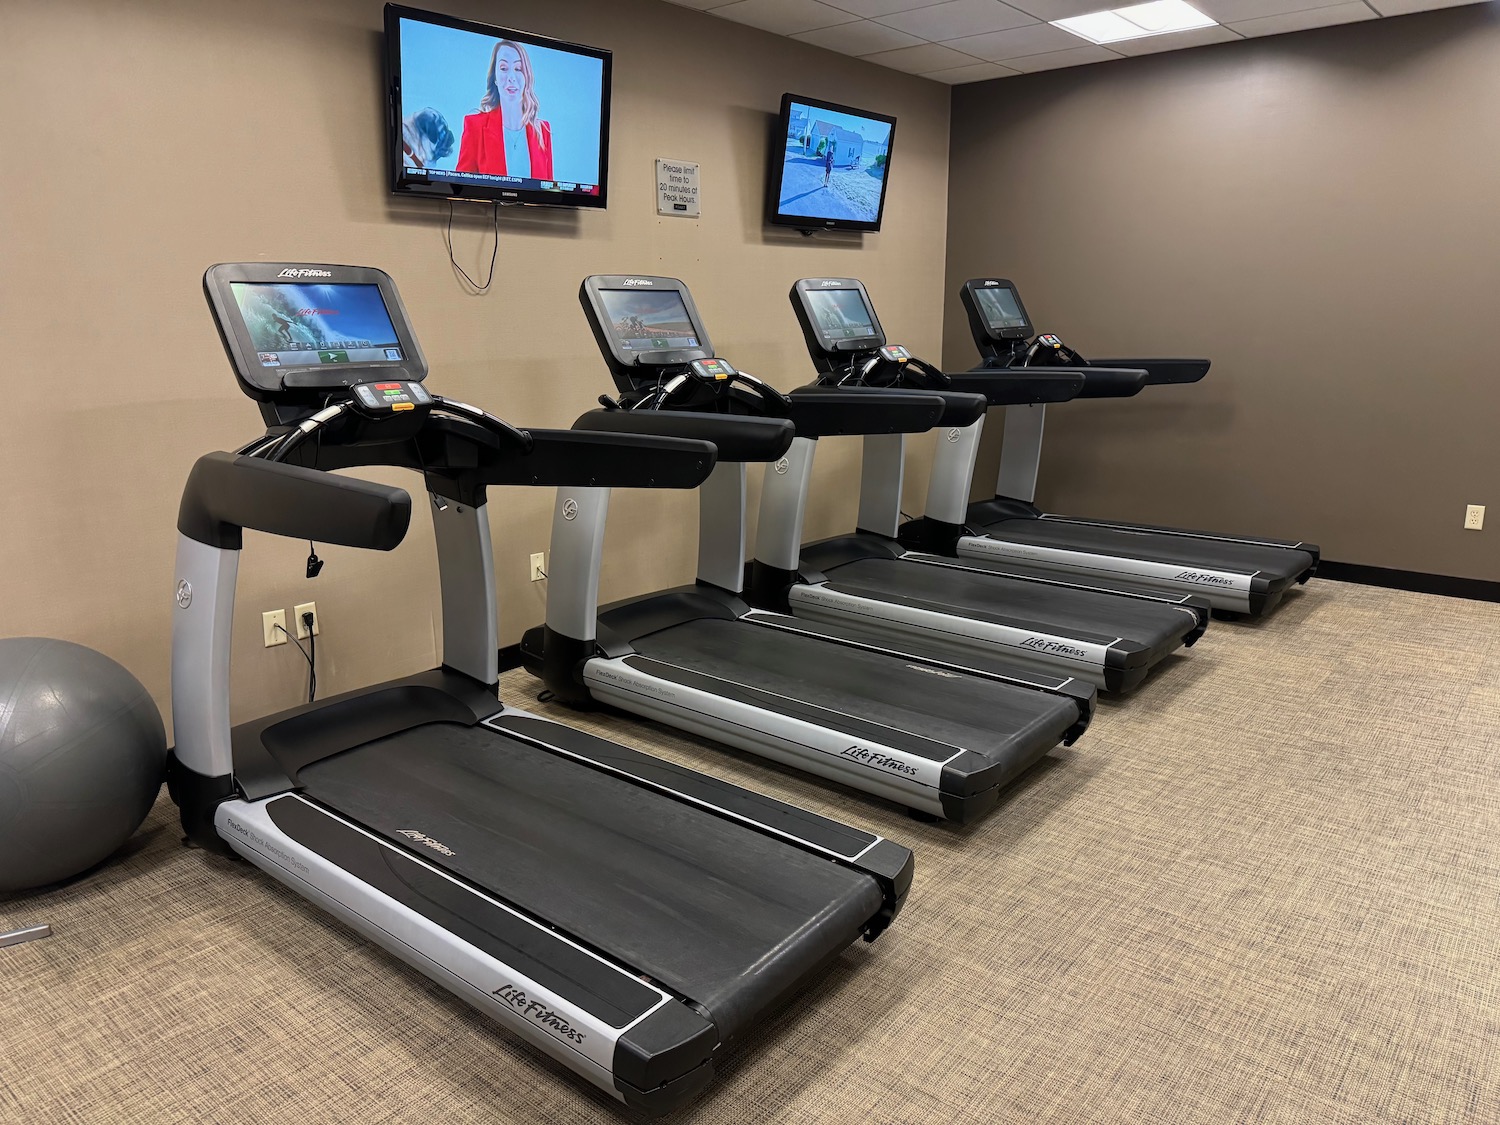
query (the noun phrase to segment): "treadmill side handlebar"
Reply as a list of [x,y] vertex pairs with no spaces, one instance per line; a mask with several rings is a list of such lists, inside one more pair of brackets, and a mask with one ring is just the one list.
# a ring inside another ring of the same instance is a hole
[[1146,385],[1182,384],[1198,382],[1206,376],[1211,366],[1211,360],[1192,358],[1158,358],[1132,359],[1109,359],[1093,361],[1103,367],[1142,369],[1147,372]]
[[952,390],[984,394],[990,406],[1043,404],[1069,401],[1079,396],[1086,381],[1081,370],[1028,368],[1012,369],[982,367],[968,372],[948,372]]
[[224,452],[213,452],[200,457],[191,470],[180,502],[177,527],[184,536],[219,549],[240,550],[244,528],[286,537],[389,552],[402,542],[411,520],[411,498],[402,489],[313,469]]
[[561,430],[530,429],[534,447],[525,457],[510,459],[503,475],[486,474],[486,483],[565,487],[694,488],[707,479],[717,460],[716,448],[711,442],[641,434],[598,432],[577,429]]
[[798,436],[811,438],[851,435],[866,435],[925,432],[940,424],[948,408],[948,403],[939,392],[860,387],[831,387],[815,384],[790,392],[791,414]]
[[691,439],[696,442],[710,442],[717,450],[718,460],[726,462],[773,462],[786,453],[795,435],[792,423],[785,419],[743,415],[717,414],[699,411],[653,410],[614,410],[596,409],[583,414],[574,423],[575,431],[630,435],[647,435],[673,440]]
[[1148,374],[1144,369],[1103,363],[1091,364],[1086,367],[1075,369],[1084,375],[1084,383],[1078,398],[1117,398],[1132,397],[1139,393],[1148,383]]

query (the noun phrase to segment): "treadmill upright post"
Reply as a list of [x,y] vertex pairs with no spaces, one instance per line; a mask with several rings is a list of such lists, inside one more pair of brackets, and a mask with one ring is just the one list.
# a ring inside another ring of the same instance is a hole
[[746,542],[746,467],[744,463],[719,461],[707,479],[699,488],[699,544],[697,577],[700,582],[737,594],[743,589]]
[[544,653],[545,683],[561,701],[574,704],[587,701],[589,697],[576,671],[593,654],[596,646],[598,585],[611,489],[604,487],[567,487],[557,489],[550,546]]
[[443,664],[486,685],[498,685],[498,629],[492,543],[486,505],[463,504],[432,494],[434,533],[439,567],[443,628]]
[[[933,461],[924,515],[927,520],[960,527],[965,523],[972,478],[985,419],[981,418],[966,427],[953,427],[940,433]],[[1007,427],[1011,410],[1020,409],[1011,406],[1007,410]],[[1005,447],[1009,448],[1009,429]]]
[[1044,404],[1007,406],[1003,437],[1003,445],[996,492],[996,496],[1033,503],[1040,461],[1046,409]]
[[179,532],[176,559],[176,587],[172,643],[172,712],[176,761],[195,776],[229,780],[233,771],[229,706],[231,639],[239,550],[205,543]]
[[887,434],[866,434],[863,440],[862,467],[857,528],[892,539],[896,538],[901,522],[901,503],[904,480],[906,435],[901,433]]
[[756,561],[783,573],[795,574],[800,565],[801,543],[809,481],[817,445],[817,440],[799,436],[794,439],[785,457],[769,466],[764,478],[756,544]]

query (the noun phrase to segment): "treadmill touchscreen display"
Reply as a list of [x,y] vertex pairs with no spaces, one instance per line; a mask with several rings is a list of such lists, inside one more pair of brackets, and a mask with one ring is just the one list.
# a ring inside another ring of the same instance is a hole
[[624,290],[602,289],[598,292],[614,336],[623,350],[640,352],[691,349],[701,346],[682,296],[675,290]]
[[388,310],[376,284],[246,283],[232,282],[230,288],[262,367],[357,363],[362,364],[401,361],[404,356]]
[[878,335],[872,315],[859,291],[854,289],[806,290],[807,303],[820,331],[826,339],[833,340],[874,337]]
[[1025,327],[1027,323],[1026,317],[1020,307],[1015,292],[1007,287],[1000,286],[991,288],[973,288],[988,327],[995,331]]

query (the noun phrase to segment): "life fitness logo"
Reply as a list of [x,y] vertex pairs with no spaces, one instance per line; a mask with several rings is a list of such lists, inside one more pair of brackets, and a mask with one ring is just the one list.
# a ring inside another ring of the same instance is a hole
[[820,286],[825,288],[832,287],[841,287],[843,283],[838,279],[827,279],[820,282]]
[[285,278],[308,278],[312,277],[327,278],[333,277],[331,271],[307,268],[285,268],[275,276]]
[[990,280],[983,283],[985,287],[993,287],[999,284],[996,280]]
[[627,278],[623,280],[622,284],[627,287],[646,286],[648,287],[653,285],[652,281],[648,279],[631,278]]
[[578,505],[575,499],[570,498],[565,500],[562,506],[562,513],[565,520],[571,521],[577,518],[578,510]]
[[953,427],[948,430],[946,436],[946,440],[951,443],[955,443],[959,441],[961,436],[961,430],[957,427]]
[[780,475],[786,474],[789,469],[789,458],[783,457],[774,463],[773,467],[775,472]]

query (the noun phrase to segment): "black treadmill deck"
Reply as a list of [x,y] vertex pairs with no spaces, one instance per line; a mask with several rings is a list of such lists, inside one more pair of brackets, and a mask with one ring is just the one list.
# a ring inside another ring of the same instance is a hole
[[[444,723],[413,728],[307,766],[298,775],[306,795],[652,980],[708,1012],[724,1040],[743,1029],[773,1001],[851,942],[881,908],[882,892],[873,878],[761,832],[529,743],[483,728]],[[410,831],[447,850],[414,846]]]
[[[1173,651],[1199,623],[1193,611],[1159,602],[1044,584],[983,572],[898,559],[868,558],[838,565],[824,572],[832,588],[879,600],[883,598],[902,599],[940,612],[1107,645],[1122,641],[1155,654]],[[815,556],[807,560],[817,568]]]
[[696,685],[719,694],[848,731],[937,762],[959,754],[943,771],[944,788],[965,797],[1007,782],[1055,746],[1080,717],[1080,705],[1072,698],[967,676],[938,676],[915,662],[735,620],[701,618],[631,639],[637,654],[657,663],[650,671],[667,679],[677,674],[698,678]]

